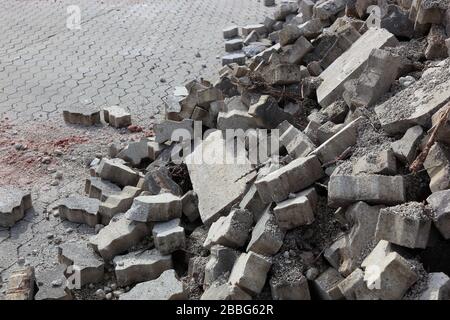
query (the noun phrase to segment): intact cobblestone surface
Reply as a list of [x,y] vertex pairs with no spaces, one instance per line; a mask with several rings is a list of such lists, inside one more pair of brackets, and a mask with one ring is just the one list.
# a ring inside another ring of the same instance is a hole
[[[155,120],[162,116],[162,101],[176,86],[195,78],[214,79],[221,64],[220,56],[224,55],[222,29],[233,24],[242,25],[258,23],[273,10],[256,0],[99,0],[0,0],[0,185],[13,184],[31,191],[35,207],[28,211],[25,217],[12,228],[0,228],[0,299],[6,288],[5,282],[11,271],[18,267],[18,259],[34,266],[38,273],[56,263],[57,245],[72,238],[85,242],[94,232],[93,228],[63,221],[50,210],[54,201],[74,193],[83,194],[84,180],[88,175],[86,165],[98,154],[106,155],[109,142],[124,142],[139,139]],[[134,134],[104,126],[85,128],[63,124],[62,111],[65,107],[90,104],[98,106],[121,105],[131,112],[134,123],[144,127],[144,133]],[[66,9],[72,5],[79,6],[81,15],[81,30],[69,30],[66,25],[69,14]],[[64,172],[60,183],[53,184],[55,171]],[[18,144],[26,148],[19,151]]]

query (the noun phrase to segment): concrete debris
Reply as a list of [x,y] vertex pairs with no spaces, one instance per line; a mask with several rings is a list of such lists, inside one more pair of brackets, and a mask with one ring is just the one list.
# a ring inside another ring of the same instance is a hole
[[401,139],[392,143],[392,150],[397,158],[404,163],[411,164],[416,157],[418,150],[419,144],[424,132],[421,126],[415,126],[410,128],[409,128]]
[[450,300],[450,279],[445,273],[441,272],[436,272],[428,274],[428,280],[427,284],[426,289],[421,295],[419,299],[422,300]]
[[236,285],[227,283],[213,283],[203,294],[199,300],[250,300],[253,298],[249,294]]
[[8,285],[5,296],[5,300],[33,300],[34,295],[35,277],[35,272],[33,267],[29,266],[14,270],[9,277]]
[[98,107],[90,106],[79,106],[75,107],[69,108],[63,110],[63,117],[65,122],[71,124],[81,125],[88,126],[92,126],[98,124],[100,124],[101,120],[100,114],[100,110]]
[[239,252],[231,248],[226,247],[221,245],[215,245],[210,248],[211,254],[207,263],[205,267],[204,287],[207,288],[213,285],[213,283],[221,277],[228,273],[230,273],[238,256],[239,256]]
[[27,210],[32,207],[31,193],[23,191],[12,186],[2,186],[0,189],[0,227],[12,227],[15,223],[23,218]]
[[311,298],[307,279],[303,275],[298,279],[291,281],[287,281],[277,282],[272,278],[270,282],[271,293],[274,300],[310,300]]
[[72,300],[73,297],[70,291],[66,285],[67,280],[64,274],[67,268],[65,265],[59,264],[53,267],[43,270],[39,270],[35,272],[35,279],[38,289],[34,297],[34,300]]
[[126,255],[116,256],[113,260],[114,268],[117,284],[119,286],[123,287],[134,284],[156,279],[164,272],[173,268],[172,257],[169,255],[163,255],[155,249],[139,252],[132,252]]
[[111,106],[103,109],[103,113],[105,121],[115,128],[122,128],[127,127],[132,124],[131,119],[131,114],[124,109],[124,108],[117,106]]
[[356,162],[353,167],[353,175],[364,174],[369,174],[392,175],[396,175],[398,170],[396,158],[393,151],[390,149],[384,150],[375,155],[366,155],[360,158]]
[[185,233],[184,228],[180,226],[180,219],[175,219],[165,222],[155,223],[152,230],[153,237],[155,246],[160,253],[164,255],[167,255],[175,251],[183,249],[185,245]]
[[229,282],[233,285],[237,285],[245,291],[252,295],[257,294],[261,292],[266,281],[267,274],[271,266],[271,261],[265,257],[251,251],[247,253],[242,253],[236,261],[230,275]]
[[164,122],[154,125],[153,129],[155,133],[155,141],[158,143],[163,143],[167,141],[173,141],[173,140],[177,141],[180,135],[188,137],[193,137],[193,121],[190,119],[185,119],[179,122],[178,121],[166,120]]
[[181,217],[182,209],[181,200],[180,198],[169,193],[163,193],[158,195],[145,196],[141,196],[134,198],[132,206],[126,213],[126,217],[130,220],[142,222],[161,221],[167,221],[172,219]]
[[344,297],[338,286],[339,283],[345,279],[339,274],[339,272],[332,268],[328,268],[326,271],[321,274],[313,281],[313,285],[312,287],[316,295],[320,296],[320,299],[327,300],[340,300]]
[[101,201],[105,201],[109,197],[117,194],[121,192],[120,187],[106,180],[96,177],[90,177],[86,179],[85,188],[85,193],[91,198],[97,199]]
[[433,211],[433,216],[434,223],[437,228],[445,239],[450,239],[450,204],[448,200],[450,195],[450,190],[445,190],[443,191],[438,191],[433,193],[427,198],[427,202],[431,207]]
[[59,214],[62,219],[77,223],[83,223],[88,225],[94,227],[100,222],[100,218],[98,213],[100,204],[100,200],[82,196],[72,196],[67,198],[62,199],[59,205]]
[[120,193],[108,196],[106,200],[100,204],[98,211],[100,215],[102,225],[107,225],[116,214],[126,212],[131,206],[135,197],[136,197],[143,191],[139,188],[130,186],[126,186]]
[[125,162],[121,159],[113,158],[115,159],[108,159],[104,158],[101,161],[97,170],[98,175],[102,178],[123,187],[130,185],[131,186],[136,186],[139,179],[139,174],[132,169],[125,165]]
[[194,191],[190,190],[185,194],[181,197],[182,207],[182,211],[189,221],[192,222],[196,221],[200,216],[200,214],[198,208],[198,198]]
[[432,147],[424,163],[424,168],[426,169],[429,176],[431,180],[430,183],[430,188],[432,192],[443,190],[450,188],[450,151],[449,147],[441,143],[435,143]]
[[68,277],[75,275],[77,283],[75,284],[82,286],[92,283],[97,283],[102,281],[104,276],[104,262],[87,243],[71,242],[66,242],[58,247],[58,260],[68,268],[67,271]]
[[303,133],[287,121],[283,121],[278,127],[280,136],[280,143],[285,147],[289,154],[296,158],[301,157],[305,157],[315,149],[314,143],[309,139],[307,135]]
[[174,270],[170,269],[162,273],[157,279],[144,282],[138,284],[132,289],[130,291],[120,295],[119,300],[183,300],[187,298],[187,294],[183,286],[182,282],[178,279]]

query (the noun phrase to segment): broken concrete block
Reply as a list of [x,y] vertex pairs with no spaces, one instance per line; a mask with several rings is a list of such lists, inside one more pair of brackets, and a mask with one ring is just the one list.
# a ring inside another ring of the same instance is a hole
[[392,143],[391,146],[394,153],[397,158],[404,163],[411,164],[416,157],[418,150],[419,145],[424,132],[421,126],[416,126],[409,128],[401,139]]
[[304,56],[308,53],[313,50],[313,46],[305,37],[301,36],[295,41],[294,45],[288,46],[283,48],[284,53],[287,58],[287,63],[292,64],[299,64],[302,60]]
[[140,194],[142,190],[139,188],[130,186],[126,186],[121,193],[112,195],[108,197],[105,201],[100,204],[99,209],[99,213],[101,217],[101,223],[106,226],[110,221],[116,214],[125,212],[131,207],[134,198]]
[[322,33],[323,29],[323,24],[321,20],[319,19],[311,19],[298,26],[300,30],[300,35],[303,36],[308,39],[312,39],[315,38]]
[[85,193],[91,198],[97,199],[101,201],[104,201],[110,196],[120,193],[121,189],[116,185],[106,180],[96,177],[90,177],[86,179],[85,188]]
[[[437,137],[436,140],[443,143],[447,145],[450,145],[450,115],[440,128],[437,133]],[[443,107],[432,116],[432,127],[436,126],[439,121],[443,115],[443,113],[447,111],[450,107],[450,105],[447,105]]]
[[319,104],[325,107],[329,105],[341,96],[344,90],[344,84],[347,80],[356,78],[360,76],[373,49],[378,49],[390,46],[396,46],[398,42],[394,35],[384,29],[370,28],[367,32],[362,35],[353,45],[321,73],[320,77],[324,80],[317,90],[317,96]]
[[279,39],[281,46],[285,46],[289,44],[293,43],[301,36],[301,32],[297,25],[287,24],[279,33]]
[[265,211],[259,219],[252,231],[252,235],[246,250],[247,252],[251,251],[262,255],[269,256],[275,255],[280,249],[283,244],[283,240],[285,235],[285,232],[281,230],[276,221],[275,216],[271,213],[270,208]]
[[414,24],[409,18],[408,11],[405,10],[396,5],[388,5],[386,14],[381,17],[380,27],[386,29],[397,37],[402,38],[407,38],[411,39],[414,35]]
[[330,207],[336,208],[342,206],[347,206],[355,202],[362,201],[372,204],[379,204],[393,205],[406,202],[406,195],[404,182],[404,178],[401,176],[364,175],[359,176],[341,175],[331,175],[328,187],[328,203]]
[[146,168],[147,172],[144,178],[142,188],[144,191],[148,191],[152,194],[155,195],[163,193],[171,193],[176,196],[180,196],[184,193],[181,188],[170,176],[169,170],[166,166],[167,161],[156,161],[151,164]]
[[403,133],[409,128],[419,124],[425,128],[429,127],[431,116],[441,108],[450,98],[450,73],[449,62],[447,61],[444,66],[435,68],[427,69],[431,72],[425,72],[421,78],[383,103],[375,107],[375,111],[384,131],[391,135]]
[[431,211],[422,204],[415,202],[409,202],[409,203],[382,209],[381,208],[376,230],[376,238],[380,240],[385,240],[398,245],[410,248],[426,248],[430,234],[431,222]]
[[172,141],[172,138],[178,138],[179,136],[177,135],[173,137],[174,132],[188,133],[193,138],[193,120],[189,119],[185,119],[178,122],[179,121],[166,120],[160,123],[154,125],[153,129],[155,133],[155,141],[158,143],[162,143],[168,141]]
[[251,213],[244,209],[233,209],[228,216],[221,217],[211,225],[205,243],[202,245],[206,248],[209,248],[214,245],[218,244],[229,247],[236,248],[242,247],[244,245],[248,238],[253,221],[253,217]]
[[435,143],[431,148],[429,153],[424,163],[424,167],[431,179],[430,184],[430,188],[432,192],[443,190],[450,188],[450,152],[449,148],[441,143]]
[[259,294],[263,288],[266,281],[267,274],[272,264],[269,259],[261,255],[251,252],[246,253],[242,253],[236,261],[230,275],[229,281],[232,285],[236,285],[252,294]]
[[101,161],[97,171],[100,177],[106,180],[108,180],[122,187],[129,186],[136,186],[139,179],[139,174],[130,168],[125,165],[123,159],[108,159],[104,158]]
[[303,157],[306,156],[314,150],[315,146],[308,136],[289,123],[288,121],[284,121],[277,127],[280,131],[280,143],[285,147],[289,154],[293,156],[293,158]]
[[252,300],[251,296],[236,285],[231,284],[227,283],[213,283],[203,294],[199,300]]
[[353,168],[353,175],[364,174],[372,174],[391,175],[395,175],[397,172],[397,165],[395,156],[393,151],[391,149],[387,150],[383,150],[377,154],[366,155],[358,159]]
[[17,269],[12,272],[9,277],[8,285],[5,296],[5,300],[33,300],[34,293],[35,279],[35,273],[33,267],[28,266],[23,268]]
[[367,287],[366,279],[364,277],[364,271],[359,268],[357,268],[343,280],[337,285],[339,289],[346,300],[378,300],[378,297],[372,293],[371,289]]
[[67,268],[65,265],[59,264],[55,266],[36,271],[35,278],[38,289],[34,297],[34,300],[72,300],[72,296],[69,289],[67,287],[67,280],[64,274]]
[[208,287],[212,285],[217,279],[231,271],[238,256],[239,256],[239,252],[233,249],[220,245],[215,245],[210,248],[211,254],[207,263],[205,267],[204,287]]
[[112,126],[118,128],[128,127],[131,123],[131,114],[124,109],[124,108],[117,106],[110,106],[112,107],[107,107],[103,109],[104,118],[106,122],[110,124]]
[[450,190],[445,190],[443,191],[438,191],[431,194],[427,199],[428,204],[430,205],[433,210],[433,217],[434,223],[437,228],[445,239],[450,239],[450,204],[449,200],[450,194]]
[[311,153],[317,156],[320,160],[324,164],[334,160],[340,156],[346,149],[356,144],[357,140],[358,132],[358,127],[362,120],[362,117],[359,117],[346,125],[334,135],[323,143]]
[[223,35],[224,39],[228,39],[236,37],[239,35],[239,27],[237,26],[231,26],[223,29]]
[[164,193],[162,194],[136,197],[133,201],[131,208],[126,213],[126,217],[130,220],[142,222],[159,221],[166,221],[177,218],[180,218],[182,213],[182,206],[180,198],[170,193]]
[[420,296],[419,300],[450,300],[450,279],[445,273],[441,272],[432,273],[428,274],[428,278],[426,290]]
[[[342,26],[336,27],[336,29],[333,33],[329,34],[325,34],[321,41],[321,46],[329,46],[328,51],[324,50],[325,54],[322,54],[319,50],[321,49],[319,45],[315,48],[314,53],[320,58],[320,64],[321,68],[326,69],[330,65],[346,51],[350,48],[353,43],[358,40],[361,35],[353,25],[346,23],[345,22]],[[339,18],[328,30],[338,23],[343,18]]]
[[137,283],[143,282],[156,279],[165,271],[173,268],[172,259],[170,255],[163,255],[155,249],[147,250],[143,252],[132,252],[128,254],[120,256],[116,256],[113,261],[115,268],[115,272],[117,285],[123,287]]
[[244,44],[242,39],[230,39],[225,42],[225,51],[228,52],[232,52],[241,50],[243,48],[243,44]]
[[343,96],[351,108],[364,107],[376,103],[382,96],[388,92],[391,86],[396,79],[402,66],[401,60],[400,56],[394,55],[387,51],[379,49],[374,49],[370,54],[367,61],[367,66],[354,83],[354,86],[343,85],[346,89]]
[[63,118],[66,123],[75,124],[79,125],[92,126],[100,123],[100,110],[98,107],[90,106],[76,106],[78,107],[73,107],[63,110]]
[[337,124],[343,123],[349,111],[348,107],[344,101],[340,100],[335,102],[334,102],[327,107],[321,110],[320,109],[320,114],[326,116],[327,121],[330,121]]
[[288,198],[289,194],[297,192],[306,188],[324,176],[324,173],[317,157],[313,156],[309,156],[304,158],[298,158],[286,165],[262,178],[258,179],[255,184],[262,200],[266,203],[273,202],[271,201],[279,202]]
[[232,110],[227,112],[219,112],[217,120],[217,128],[221,130],[232,129],[239,129],[246,130],[258,127],[257,120],[246,111],[236,110]]
[[178,279],[174,270],[170,269],[162,273],[157,279],[144,282],[138,284],[128,292],[120,295],[119,300],[182,300],[187,299],[187,293],[183,287],[183,283]]
[[198,105],[202,107],[209,108],[210,103],[215,101],[222,100],[224,99],[220,90],[214,87],[207,87],[209,88],[202,89],[197,91],[197,101]]
[[277,64],[274,66],[272,65],[264,74],[265,79],[272,85],[288,85],[293,84],[300,83],[301,79],[301,71],[299,66],[294,64]]
[[406,292],[418,279],[418,275],[413,269],[412,265],[404,258],[396,252],[391,252],[388,247],[389,243],[385,241],[380,241],[361,265],[365,270],[364,280],[366,281],[368,287],[377,298],[384,300],[396,300],[401,299]]
[[[241,154],[236,155],[230,152],[230,148],[226,148],[226,142],[220,131],[215,131],[210,134],[203,141],[200,147],[195,148],[193,152],[185,159],[194,191],[198,197],[198,207],[202,221],[208,225],[215,221],[234,204],[240,201],[247,189],[247,182],[252,180],[256,174],[252,173],[242,177],[253,169],[247,158]],[[206,160],[202,162],[198,161],[199,159]]]
[[364,257],[365,251],[374,241],[375,239],[376,226],[379,218],[379,213],[382,206],[370,206],[363,202],[358,202],[346,209],[345,216],[351,227],[348,234],[343,238],[344,240],[343,246],[339,250],[339,258],[340,262],[338,268],[339,272],[344,275],[348,275],[357,268],[361,258]]
[[234,63],[236,63],[239,65],[245,65],[246,57],[245,53],[238,51],[235,52],[227,54],[222,57],[222,65],[226,65]]
[[105,260],[112,260],[117,255],[122,253],[138,243],[146,236],[149,235],[149,227],[144,223],[128,220],[122,215],[120,216],[116,216],[108,225],[101,229],[99,233],[91,239],[91,242],[95,248]]
[[[117,154],[117,158],[120,158],[128,162],[133,166],[137,166],[141,164],[141,162],[147,159],[150,159],[150,154],[149,152],[151,147],[147,138],[143,138],[137,142],[131,142],[122,150]],[[159,149],[157,146],[157,149],[152,151],[158,153]],[[152,155],[155,156],[155,154]]]
[[99,223],[100,219],[98,213],[100,202],[98,199],[89,198],[84,196],[74,196],[62,199],[59,205],[59,214],[62,219],[77,223],[83,223],[88,225],[91,227],[95,227],[95,225]]
[[104,262],[87,243],[73,242],[66,242],[58,247],[58,261],[68,267],[71,266],[72,273],[75,273],[75,277],[79,277],[79,285],[83,286],[90,283],[95,283],[103,281],[104,271]]
[[[259,40],[259,36],[255,29],[253,31],[249,33],[246,37],[243,42],[244,45],[245,43],[245,46],[249,46],[252,43],[254,43],[258,41]],[[235,50],[240,50],[242,47],[237,49]],[[245,50],[247,48],[244,48],[244,52]],[[264,47],[265,49],[265,46]]]
[[187,217],[190,222],[193,222],[199,218],[200,216],[198,208],[198,198],[196,194],[191,190],[181,197],[182,207],[183,214]]
[[344,10],[347,2],[344,0],[327,0],[318,3],[314,6],[313,15],[314,17],[322,20],[326,20],[336,15],[340,12]]
[[415,26],[420,25],[432,23],[435,24],[440,24],[444,18],[445,12],[448,7],[448,2],[444,0],[440,1],[414,0],[411,5],[409,18],[413,21],[415,21]]
[[265,24],[253,24],[255,25],[250,25],[244,26],[241,28],[242,34],[245,37],[249,35],[252,31],[256,31],[259,35],[265,35],[267,31],[264,25]]
[[425,57],[429,60],[444,59],[448,57],[448,50],[445,41],[447,38],[446,31],[444,27],[440,25],[432,25],[432,26],[428,35],[427,40],[428,45],[425,51]]
[[0,227],[11,227],[18,221],[24,217],[26,210],[30,209],[32,205],[31,193],[23,191],[12,186],[2,186],[0,189]]
[[330,121],[327,121],[318,128],[316,134],[318,143],[321,144],[325,142],[338,133],[341,129],[345,127],[345,124],[336,124]]
[[277,127],[281,122],[292,119],[292,116],[279,107],[276,99],[271,96],[267,95],[261,95],[258,101],[250,106],[248,113],[256,119],[256,122],[260,128],[261,127],[269,129],[273,129]]
[[338,284],[345,279],[333,268],[329,268],[317,277],[313,282],[313,287],[315,292],[320,299],[325,300],[341,300],[343,297],[338,285]]
[[289,230],[299,226],[311,224],[314,220],[314,213],[317,203],[317,194],[314,188],[310,188],[294,195],[295,197],[278,203],[274,209],[274,214],[279,227],[285,230]]
[[297,1],[284,1],[280,3],[280,4],[277,8],[274,13],[274,18],[279,21],[285,20],[290,14],[296,14],[296,13],[298,9],[298,5]]
[[180,219],[175,219],[165,222],[155,223],[152,230],[153,237],[155,246],[161,254],[166,255],[171,253],[177,250],[184,248],[185,242],[185,233],[184,228],[180,226]]
[[311,300],[309,289],[308,282],[306,278],[302,275],[299,279],[294,279],[291,281],[280,279],[271,278],[270,283],[271,293],[274,300]]

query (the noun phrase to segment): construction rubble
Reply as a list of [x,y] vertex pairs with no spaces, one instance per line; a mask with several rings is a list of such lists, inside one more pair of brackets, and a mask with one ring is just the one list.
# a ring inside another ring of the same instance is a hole
[[[165,102],[165,118],[153,126],[154,135],[125,145],[112,144],[110,153],[92,165],[84,194],[62,199],[57,208],[60,218],[95,228],[97,234],[87,243],[61,243],[59,261],[64,270],[70,266],[79,273],[81,287],[103,282],[106,274],[115,281],[115,288],[109,292],[99,289],[91,299],[195,299],[210,300],[272,299],[381,300],[402,299],[435,300],[450,299],[450,261],[442,252],[450,248],[450,0],[300,0],[278,2],[274,15],[257,24],[229,27],[223,30],[226,54],[222,58],[223,67],[215,80],[193,80],[175,89]],[[16,272],[9,281],[6,299],[71,299],[75,290],[59,285],[34,289],[34,269],[30,266]],[[105,108],[66,110],[63,118],[69,124],[92,125],[103,121],[116,128],[129,127],[133,117],[118,105]],[[2,188],[0,192],[0,226],[7,227],[18,221],[31,206],[31,197],[19,190]],[[52,274],[68,276],[68,272],[58,269]],[[226,132],[246,133],[230,137]]]

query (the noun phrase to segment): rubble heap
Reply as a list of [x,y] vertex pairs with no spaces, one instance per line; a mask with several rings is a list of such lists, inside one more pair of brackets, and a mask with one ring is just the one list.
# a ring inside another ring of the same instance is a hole
[[[450,263],[439,261],[442,250],[450,246],[450,190],[450,58],[450,10],[448,0],[430,1],[300,0],[280,2],[273,17],[267,17],[263,23],[240,27],[232,26],[224,30],[226,56],[222,60],[224,65],[215,81],[194,80],[179,88],[166,100],[166,118],[154,127],[155,136],[131,143],[92,168],[86,196],[66,200],[60,206],[61,218],[91,225],[105,225],[91,241],[90,252],[82,258],[87,280],[100,281],[104,266],[101,261],[111,266],[120,287],[133,286],[120,299],[385,299],[449,299]],[[129,125],[129,119],[117,120],[124,114],[113,107],[107,112],[109,124],[116,126]],[[66,251],[87,251],[87,247],[67,246],[61,253],[70,263],[77,264],[77,255]],[[229,150],[230,138],[224,133],[230,129],[242,129],[247,134],[232,138],[232,143],[246,147]],[[90,123],[94,113],[77,113],[76,121],[65,115],[70,123]],[[381,6],[382,17],[367,9],[373,5]],[[252,141],[259,146],[258,156],[251,155]],[[264,144],[272,139],[279,142],[264,149]],[[261,138],[263,132],[269,132],[265,140]]]

